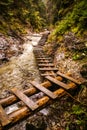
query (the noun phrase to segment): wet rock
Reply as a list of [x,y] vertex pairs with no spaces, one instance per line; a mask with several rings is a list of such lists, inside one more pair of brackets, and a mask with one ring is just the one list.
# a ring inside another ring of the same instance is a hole
[[3,63],[4,61],[4,63],[9,61],[10,60],[6,57],[5,56],[2,60]]
[[78,126],[76,123],[70,123],[69,126],[69,130],[80,130],[79,124]]
[[2,34],[2,36],[0,33],[0,65],[3,64],[4,61],[4,63],[9,61],[9,59],[13,56],[19,56],[17,55],[22,54],[23,48],[22,44],[20,43],[22,43],[21,40],[18,39],[10,36],[8,38],[6,37]]
[[26,130],[31,130],[30,128],[32,128],[32,130],[41,130],[46,130],[47,126],[47,123],[45,117],[42,113],[38,112],[37,114],[29,118],[31,119],[27,120],[26,126]]
[[26,123],[26,130],[46,130],[47,126],[45,123],[46,122],[43,122],[39,125],[41,126],[36,127],[32,124]]
[[73,50],[71,49],[76,50],[82,50],[86,49],[86,47],[85,42],[81,39],[77,38],[74,34],[75,33],[70,32],[69,33],[64,35],[64,40],[65,48],[66,46],[69,50]]
[[0,38],[0,50],[3,49],[5,50],[5,48],[6,50],[9,45],[7,39],[3,36],[1,37]]
[[0,60],[2,60],[5,56],[4,52],[2,51],[0,51]]
[[11,95],[11,93],[7,90],[5,90],[5,92],[4,90],[0,96],[0,99],[5,98]]
[[36,127],[34,125],[30,124],[27,123],[26,126],[26,130],[36,130]]
[[83,77],[87,79],[87,64],[84,64],[81,69],[80,72]]

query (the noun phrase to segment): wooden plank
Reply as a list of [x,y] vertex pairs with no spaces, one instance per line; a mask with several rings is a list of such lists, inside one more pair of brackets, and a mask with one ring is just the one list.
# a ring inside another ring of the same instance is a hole
[[50,63],[48,64],[38,64],[38,66],[54,66],[54,64]]
[[46,74],[41,74],[41,76],[54,76],[54,74],[48,74],[50,73]]
[[70,87],[64,83],[60,81],[59,81],[56,79],[50,76],[49,76],[44,77],[49,80],[53,83],[57,84],[58,85],[64,89],[68,90],[69,88],[70,90]]
[[53,62],[47,60],[45,61],[38,61],[39,63],[43,63],[43,64],[47,63],[51,63]]
[[[16,96],[12,94],[13,95],[11,95],[8,97],[1,99],[0,100],[0,104],[5,107],[9,105],[13,105],[12,104],[19,101],[18,97],[16,97]],[[34,94],[38,93],[38,90],[36,88],[30,87],[32,88],[29,88],[23,91],[23,93],[27,95],[28,96],[34,95]],[[52,86],[51,82],[47,81],[44,82],[39,85],[42,85],[43,87],[50,88]],[[62,81],[62,77],[58,76],[57,79],[61,81]]]
[[[29,116],[33,113],[25,106],[22,107],[14,112],[10,114],[9,115],[10,118],[12,118],[12,124],[16,123],[20,120],[21,120],[25,117]],[[53,100],[47,96],[45,96],[37,100],[37,104],[39,105],[39,109],[36,111],[40,111],[43,107],[44,108],[48,105],[53,103],[54,100]],[[57,90],[53,92],[54,94],[58,95],[57,99],[59,99],[66,94],[65,90],[60,88],[60,89]],[[72,89],[73,87],[73,90],[77,88],[74,86],[69,87]]]
[[35,55],[36,59],[40,58],[42,58],[40,59],[45,58],[43,55],[38,56],[40,55]]
[[36,82],[34,81],[29,82],[35,87],[44,93],[48,96],[53,99],[57,98],[57,95],[56,95],[52,92],[41,85],[40,85]]
[[37,60],[51,60],[51,58],[41,57],[42,58],[37,58]]
[[8,116],[1,105],[0,106],[0,122],[2,126],[4,126],[10,123],[9,117]]
[[10,90],[21,100],[32,110],[34,110],[38,108],[38,105],[35,103],[30,99],[22,92],[19,90],[17,89],[19,88],[14,88]]
[[65,78],[74,82],[75,83],[80,85],[81,83],[78,81],[69,76],[66,75],[58,71],[57,74]]
[[47,68],[43,67],[45,68],[39,68],[39,70],[44,71],[51,71],[51,70],[55,71],[56,70],[57,71],[59,69],[55,68]]

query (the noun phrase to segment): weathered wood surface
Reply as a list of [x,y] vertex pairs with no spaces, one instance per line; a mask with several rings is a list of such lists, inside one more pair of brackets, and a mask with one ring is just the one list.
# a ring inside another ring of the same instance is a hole
[[45,74],[41,74],[41,76],[54,76],[54,74],[50,73],[43,73]]
[[54,64],[50,63],[48,64],[38,64],[38,66],[40,66],[45,67],[43,66],[47,67],[50,66],[54,66]]
[[[0,99],[0,104],[5,107],[6,106],[7,106],[19,101],[19,98],[14,95],[12,95],[6,98]],[[27,95],[28,96],[30,96],[38,92],[39,91],[35,88],[30,88],[28,89],[23,91],[23,93]],[[48,88],[52,86],[52,83],[50,81],[46,81],[40,84],[46,88]],[[62,77],[58,76],[57,79],[61,81],[62,81]]]
[[10,123],[9,117],[8,116],[2,106],[0,104],[0,122],[2,126],[4,126]]
[[63,88],[67,90],[71,88],[66,84],[62,82],[57,80],[54,78],[50,76],[46,76],[45,78],[49,80],[53,83],[54,83]]
[[[28,107],[24,106],[23,107],[18,110],[17,110],[14,112],[10,114],[9,113],[9,118],[12,119],[12,124],[16,123],[17,122],[27,116],[31,115],[32,114],[32,110],[31,112],[29,108],[28,110]],[[36,110],[38,111],[45,107],[46,106],[52,103],[53,100],[49,97],[47,96],[45,96],[43,97],[36,102],[38,104],[39,108]],[[66,93],[67,92],[63,89],[61,88],[57,90],[53,92],[53,93],[57,95],[57,99],[65,95]],[[74,83],[70,84],[70,89],[75,89],[76,87]]]
[[49,63],[53,63],[51,61],[45,60],[41,60],[37,62],[40,63],[45,63],[43,64]]
[[19,88],[14,88],[10,90],[20,99],[20,100],[24,102],[24,104],[28,106],[31,110],[34,110],[38,108],[38,105],[30,99],[22,92],[19,90],[17,89]]
[[34,81],[29,82],[35,87],[40,90],[40,91],[44,93],[48,96],[53,99],[57,98],[57,95],[56,95],[52,92],[41,85],[40,85],[36,82]]
[[43,57],[38,58],[40,57],[36,58],[38,60],[51,60],[51,58]]
[[39,68],[40,71],[51,71],[52,70],[53,71],[57,71],[59,69],[55,68],[47,68],[43,67],[45,68]]
[[80,85],[81,83],[75,79],[62,73],[58,71],[57,74],[69,80],[74,82],[75,83]]
[[[27,116],[32,115],[30,114],[34,114],[32,110],[31,112],[31,108],[30,110],[27,106],[24,106],[19,109],[9,114],[8,115],[11,122],[11,124],[13,124],[26,117]],[[34,109],[37,111],[41,110],[43,108],[48,105],[52,103],[53,99],[52,101],[51,98],[47,96],[45,96],[43,97],[36,102],[37,105],[38,103],[38,108]],[[65,95],[66,91],[64,89],[60,88],[59,89],[53,92],[53,94],[57,95],[57,98],[60,98],[61,96]],[[53,85],[51,84],[48,80],[46,85],[46,82],[42,83],[42,86],[46,87],[51,86]],[[71,83],[68,85],[70,88],[71,89],[75,89],[76,87],[77,86],[73,83]],[[58,80],[62,80],[62,78],[61,77],[57,77]],[[5,124],[4,126],[6,126]]]

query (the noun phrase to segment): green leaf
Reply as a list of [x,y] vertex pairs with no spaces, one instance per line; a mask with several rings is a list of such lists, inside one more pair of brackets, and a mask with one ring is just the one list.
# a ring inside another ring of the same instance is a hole
[[84,113],[85,113],[83,109],[78,105],[74,105],[72,108],[73,114],[80,115]]

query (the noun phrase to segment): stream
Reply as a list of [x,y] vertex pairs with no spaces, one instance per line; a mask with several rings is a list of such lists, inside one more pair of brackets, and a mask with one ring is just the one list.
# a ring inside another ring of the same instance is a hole
[[[30,40],[26,40],[26,41],[23,45],[23,47],[24,49],[22,54],[16,57],[14,55],[10,60],[10,61],[3,65],[0,69],[0,98],[3,98],[9,96],[10,94],[9,90],[12,88],[16,87],[20,90],[26,89],[30,87],[31,86],[29,82],[31,80],[33,80],[39,83],[41,83],[41,77],[40,77],[38,68],[36,62],[35,57],[33,53],[33,46],[37,45],[39,41],[40,40],[42,35],[36,34],[34,36],[34,34],[30,36],[27,36],[27,39],[32,39]],[[42,130],[51,130],[52,124],[53,126],[55,125],[55,121],[53,117],[51,117],[49,109],[49,107],[44,109],[30,117],[25,120],[27,121],[23,121],[18,123],[14,126],[9,129],[10,130],[26,130],[26,124],[27,122],[36,126],[38,126],[38,123],[43,123],[44,120],[44,122],[46,127],[47,128]],[[23,104],[19,103],[15,104],[14,104],[9,107],[5,108],[6,113],[8,114],[20,108]],[[44,95],[41,92],[39,96]],[[54,127],[52,130],[56,130]],[[31,97],[35,99],[36,97]],[[36,96],[38,96],[37,94]],[[49,116],[50,114],[50,118]],[[49,125],[51,124],[51,126]],[[50,129],[49,127],[50,126]]]
[[[1,65],[0,72],[0,98],[3,98],[9,96],[9,90],[14,87],[16,87],[21,90],[29,88],[29,86],[32,86],[29,84],[29,80],[34,80],[40,83],[41,81],[40,82],[40,77],[39,72],[37,67],[35,58],[33,52],[33,44],[34,46],[38,44],[39,40],[41,39],[41,35],[36,34],[38,35],[37,36],[33,34],[34,35],[28,36],[27,35],[27,39],[31,39],[32,40],[28,40],[24,43],[23,47],[24,49],[23,54],[19,55],[21,56],[15,57],[15,56],[10,59],[10,61],[2,66]],[[8,114],[18,109],[20,107],[16,104],[12,105],[11,107],[7,107],[6,109],[6,113]],[[21,129],[23,130],[23,125]],[[18,127],[18,125],[16,126]],[[13,127],[12,129],[14,129]],[[16,128],[18,129],[20,128]]]
[[36,37],[34,36],[27,36],[27,37],[32,39],[32,41],[27,40],[24,44],[23,47],[24,49],[23,54],[19,55],[21,56],[15,57],[15,56],[10,59],[10,62],[7,63],[3,66],[1,66],[0,71],[0,94],[3,94],[1,95],[6,96],[6,90],[10,89],[14,87],[19,87],[17,88],[22,89],[26,87],[27,85],[28,87],[29,82],[28,82],[31,78],[31,80],[35,80],[39,82],[40,80],[39,71],[38,71],[35,59],[33,52],[33,46],[31,46],[37,44],[41,37],[41,36]]

